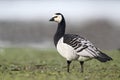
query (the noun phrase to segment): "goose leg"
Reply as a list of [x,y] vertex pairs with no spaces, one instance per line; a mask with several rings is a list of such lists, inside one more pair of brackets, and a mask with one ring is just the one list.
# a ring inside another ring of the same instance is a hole
[[71,61],[67,61],[67,72],[69,72],[69,68],[71,63]]
[[84,61],[80,61],[81,69],[80,71],[83,73],[84,69],[83,65],[84,63]]

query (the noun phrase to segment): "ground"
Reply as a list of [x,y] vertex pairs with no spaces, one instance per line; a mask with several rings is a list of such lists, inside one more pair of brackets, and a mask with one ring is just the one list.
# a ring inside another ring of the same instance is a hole
[[107,54],[113,58],[113,61],[102,63],[94,59],[90,61],[84,63],[84,73],[80,73],[79,70],[80,66],[79,62],[75,61],[73,61],[70,67],[70,73],[67,73],[66,64],[66,60],[58,54],[56,50],[50,49],[42,50],[42,49],[24,48],[1,48],[0,51],[0,80],[120,80],[120,63],[119,56],[120,58],[120,53],[118,50],[108,51],[103,51]]

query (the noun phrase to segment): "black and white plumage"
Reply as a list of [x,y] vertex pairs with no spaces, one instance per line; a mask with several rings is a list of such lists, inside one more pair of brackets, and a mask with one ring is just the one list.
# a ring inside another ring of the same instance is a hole
[[102,52],[97,48],[88,40],[78,35],[74,34],[65,34],[66,23],[65,22],[64,16],[60,13],[56,13],[50,20],[50,21],[54,21],[58,23],[58,27],[56,32],[54,36],[54,43],[57,49],[61,56],[62,55],[65,59],[66,57],[67,63],[67,70],[69,73],[69,69],[70,63],[74,60],[78,60],[80,62],[81,68],[81,72],[83,72],[83,67],[84,61],[87,61],[93,59],[93,58],[99,60],[101,62],[106,62],[112,60],[112,58],[108,56],[104,53]]

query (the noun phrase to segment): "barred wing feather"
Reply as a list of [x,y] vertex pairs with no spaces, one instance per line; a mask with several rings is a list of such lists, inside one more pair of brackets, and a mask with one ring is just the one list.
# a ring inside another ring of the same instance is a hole
[[93,57],[97,59],[102,62],[105,62],[109,60],[112,60],[112,58],[111,58],[105,54],[103,53],[97,48],[88,40],[78,35],[72,34],[65,34],[64,37],[64,43],[65,43],[73,47],[76,52],[77,55],[78,53],[78,55],[92,58]]

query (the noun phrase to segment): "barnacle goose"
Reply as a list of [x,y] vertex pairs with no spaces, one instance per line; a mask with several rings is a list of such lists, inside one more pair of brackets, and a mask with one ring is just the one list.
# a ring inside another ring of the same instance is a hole
[[50,20],[50,21],[54,21],[58,23],[58,27],[56,32],[54,36],[54,42],[55,46],[62,57],[63,55],[64,59],[65,57],[67,61],[67,72],[69,72],[69,68],[70,64],[73,60],[77,60],[79,61],[81,66],[81,70],[79,71],[83,72],[83,67],[84,61],[87,61],[93,59],[93,58],[99,60],[101,62],[106,62],[112,60],[112,58],[108,56],[104,53],[102,52],[97,48],[88,40],[78,35],[74,34],[65,34],[66,23],[65,22],[64,16],[60,13],[55,13],[55,14]]

